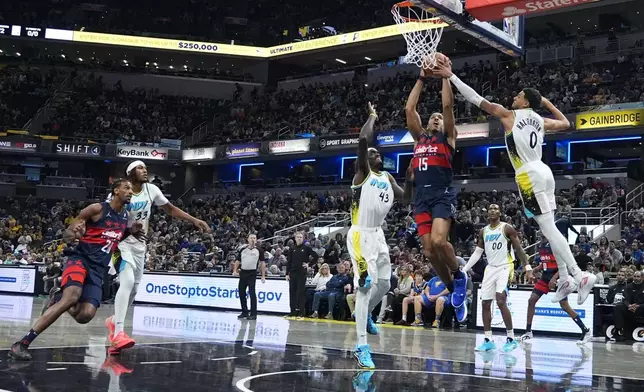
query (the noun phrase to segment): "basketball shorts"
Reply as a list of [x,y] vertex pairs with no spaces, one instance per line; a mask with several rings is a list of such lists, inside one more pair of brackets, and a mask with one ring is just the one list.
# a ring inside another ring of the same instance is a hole
[[480,291],[481,291],[481,300],[493,300],[496,298],[496,294],[504,292],[508,287],[511,277],[514,273],[514,263],[509,263],[497,266],[488,265],[485,269]]
[[[426,307],[430,308],[435,306],[437,302],[431,302],[426,294],[422,294],[421,296],[423,305]],[[450,300],[450,296],[442,296],[443,300],[445,301],[444,306],[446,307],[450,305],[451,304]]]
[[456,215],[457,195],[456,190],[452,187],[430,188],[417,188],[415,198],[415,218],[419,237],[431,233],[432,223],[433,219],[437,218],[446,219],[451,219]]
[[82,287],[82,293],[79,302],[87,302],[99,309],[102,297],[103,278],[108,267],[90,261],[81,255],[73,255],[68,257],[63,269],[61,283],[61,287],[64,289],[71,286]]
[[121,242],[118,247],[120,254],[121,260],[118,271],[121,272],[127,264],[133,268],[134,272],[135,283],[140,283],[142,278],[145,266],[147,248],[145,244],[142,243],[138,244],[132,244]]
[[543,271],[541,278],[537,282],[534,287],[533,292],[538,295],[547,295],[550,291],[549,284],[552,278],[556,272],[555,270],[549,270],[544,272]]
[[360,228],[356,226],[352,226],[347,235],[347,246],[349,254],[351,258],[354,274],[354,287],[361,287],[359,283],[362,278],[370,277],[372,284],[381,279],[390,280],[392,271],[389,250],[384,234],[381,228]]
[[555,181],[551,169],[546,165],[541,162],[537,162],[524,165],[516,173],[515,178],[523,204],[525,212],[528,218],[538,215],[544,214],[556,210],[555,189]]

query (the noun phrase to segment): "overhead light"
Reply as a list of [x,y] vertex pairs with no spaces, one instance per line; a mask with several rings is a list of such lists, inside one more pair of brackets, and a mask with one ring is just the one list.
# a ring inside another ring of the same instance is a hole
[[169,69],[173,69],[174,68],[171,64],[169,67]]
[[368,84],[365,83],[364,86],[367,87],[368,87]]
[[0,53],[4,53],[3,52],[0,48]]
[[346,61],[336,58],[335,60],[338,62],[342,64],[346,64]]
[[158,63],[156,62],[153,63],[154,66],[158,66]]
[[365,56],[364,58],[369,61],[373,60],[369,57]]
[[187,65],[183,65],[184,69],[187,69],[189,67]]
[[122,60],[125,65],[126,63],[127,65],[128,61],[124,59],[125,60]]
[[147,62],[145,64],[146,66],[150,66],[148,65],[151,63]]
[[61,54],[61,58],[65,59],[66,58],[65,54]]
[[77,59],[81,62],[83,62],[83,58],[78,57],[80,58]]
[[21,53],[20,52],[16,52],[16,56],[20,57],[21,55]]

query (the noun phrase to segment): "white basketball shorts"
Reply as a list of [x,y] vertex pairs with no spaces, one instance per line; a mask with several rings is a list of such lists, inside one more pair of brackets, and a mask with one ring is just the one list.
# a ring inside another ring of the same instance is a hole
[[555,189],[555,181],[551,170],[548,166],[541,162],[527,163],[516,172],[515,178],[524,207],[526,214],[529,218],[538,215],[544,214],[556,210]]
[[349,231],[347,237],[347,245],[352,261],[354,276],[354,287],[360,287],[359,283],[361,272],[365,270],[373,283],[377,283],[378,280],[383,279],[389,280],[391,276],[392,271],[388,245],[383,232],[381,228],[360,228],[356,226],[352,226]]
[[485,269],[480,291],[482,300],[494,300],[497,293],[502,293],[509,285],[511,276],[514,274],[514,264],[510,263],[497,266],[488,265]]

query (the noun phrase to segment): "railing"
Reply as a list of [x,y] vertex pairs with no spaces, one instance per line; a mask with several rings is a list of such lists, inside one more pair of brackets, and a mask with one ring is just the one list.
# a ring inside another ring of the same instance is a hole
[[481,94],[482,96],[486,96],[489,91],[490,93],[491,89],[491,82],[487,81],[482,85],[481,90]]
[[[608,225],[612,226],[618,224],[619,224],[620,213],[618,207],[611,213],[602,221],[600,223],[589,230],[587,230],[589,240],[594,240],[595,238],[594,231],[599,228],[602,228],[602,235],[606,233],[606,226]],[[610,207],[606,207],[603,209],[607,209]]]
[[571,213],[569,214],[563,213],[559,213],[555,214],[555,219],[557,219],[570,215],[570,219],[572,224],[574,224],[573,220],[576,219],[582,219],[580,218],[575,218],[575,214],[583,215],[584,222],[583,225],[587,225],[588,218],[588,214],[586,212],[582,211],[574,211],[574,209],[571,209]]
[[186,146],[192,146],[197,144],[202,140],[204,135],[202,135],[202,133],[207,132],[207,122],[205,121],[193,128],[190,138],[190,144],[186,143]]
[[305,227],[316,228],[325,228],[342,226],[346,226],[350,221],[350,214],[345,212],[338,213],[324,213],[320,214],[314,218],[292,226],[275,232],[273,237],[262,239],[263,242],[273,241],[274,242],[285,238],[298,231],[299,231]]
[[644,194],[644,183],[638,186],[628,193],[626,194],[625,199],[625,203],[627,210],[631,204],[637,199],[641,206]]
[[70,81],[70,75],[67,75],[63,81],[53,93],[51,98],[48,99],[43,106],[39,108],[37,112],[23,127],[24,129],[30,131],[35,119],[36,122],[42,117],[45,111],[51,107],[51,104],[55,99],[60,90],[64,89]]
[[507,72],[504,70],[503,70],[499,72],[497,76],[497,87],[501,85],[506,82],[507,78]]

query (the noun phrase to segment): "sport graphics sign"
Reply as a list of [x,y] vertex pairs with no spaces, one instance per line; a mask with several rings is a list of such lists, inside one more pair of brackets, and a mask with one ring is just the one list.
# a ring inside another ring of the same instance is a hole
[[34,288],[36,276],[36,268],[2,267],[0,270],[0,292],[12,292],[19,293],[34,294]]
[[26,141],[4,140],[0,140],[0,150],[14,151],[23,152],[36,152],[38,148],[38,141]]
[[359,142],[359,135],[353,134],[354,135],[349,135],[329,137],[320,137],[319,142],[319,146],[321,150],[330,149],[328,150],[337,149],[341,149],[351,147],[356,147]]
[[103,156],[103,150],[102,146],[95,144],[71,143],[59,142],[54,143],[54,151],[56,154],[69,155],[92,156]]
[[260,143],[247,143],[245,144],[240,144],[230,145],[226,146],[225,153],[227,158],[255,157],[260,155]]
[[206,148],[201,148],[182,150],[182,161],[205,160],[209,160],[214,159],[215,155],[216,147],[210,147]]
[[286,154],[308,152],[310,149],[310,139],[294,139],[296,140],[273,141],[269,143],[269,150],[270,154]]
[[156,160],[167,160],[168,156],[168,149],[166,148],[145,147],[137,146],[117,146],[117,157],[130,158],[134,158]]
[[582,130],[587,129],[596,129],[609,128],[626,127],[630,126],[632,127],[644,125],[644,109],[631,109],[611,111],[580,113],[576,115],[576,129]]
[[[142,278],[135,300],[141,302],[160,304],[173,304],[241,310],[238,287],[238,279],[231,277],[187,276],[145,273]],[[258,303],[258,310],[271,312],[290,313],[289,294],[289,284],[284,280],[277,280],[267,279],[264,283],[258,282],[256,288]]]
[[476,18],[483,21],[499,20],[508,17],[527,15],[556,10],[568,7],[602,1],[600,0],[466,0],[466,6],[467,12]]
[[[580,332],[579,328],[563,309],[556,303],[551,303],[551,297],[554,293],[543,296],[536,305],[535,314],[533,321],[533,330],[537,331],[567,333],[573,333],[577,334]],[[511,312],[514,325],[526,326],[528,302],[532,292],[530,290],[510,289],[507,300],[507,304]],[[574,304],[574,309],[587,327],[591,329],[592,334],[594,315],[594,294],[591,293],[583,305],[577,305],[577,293],[568,296],[570,305]],[[492,327],[505,330],[505,326],[499,309],[493,303],[492,310]],[[476,327],[483,326],[482,312],[477,312]],[[477,309],[482,309],[481,290],[477,291]]]

